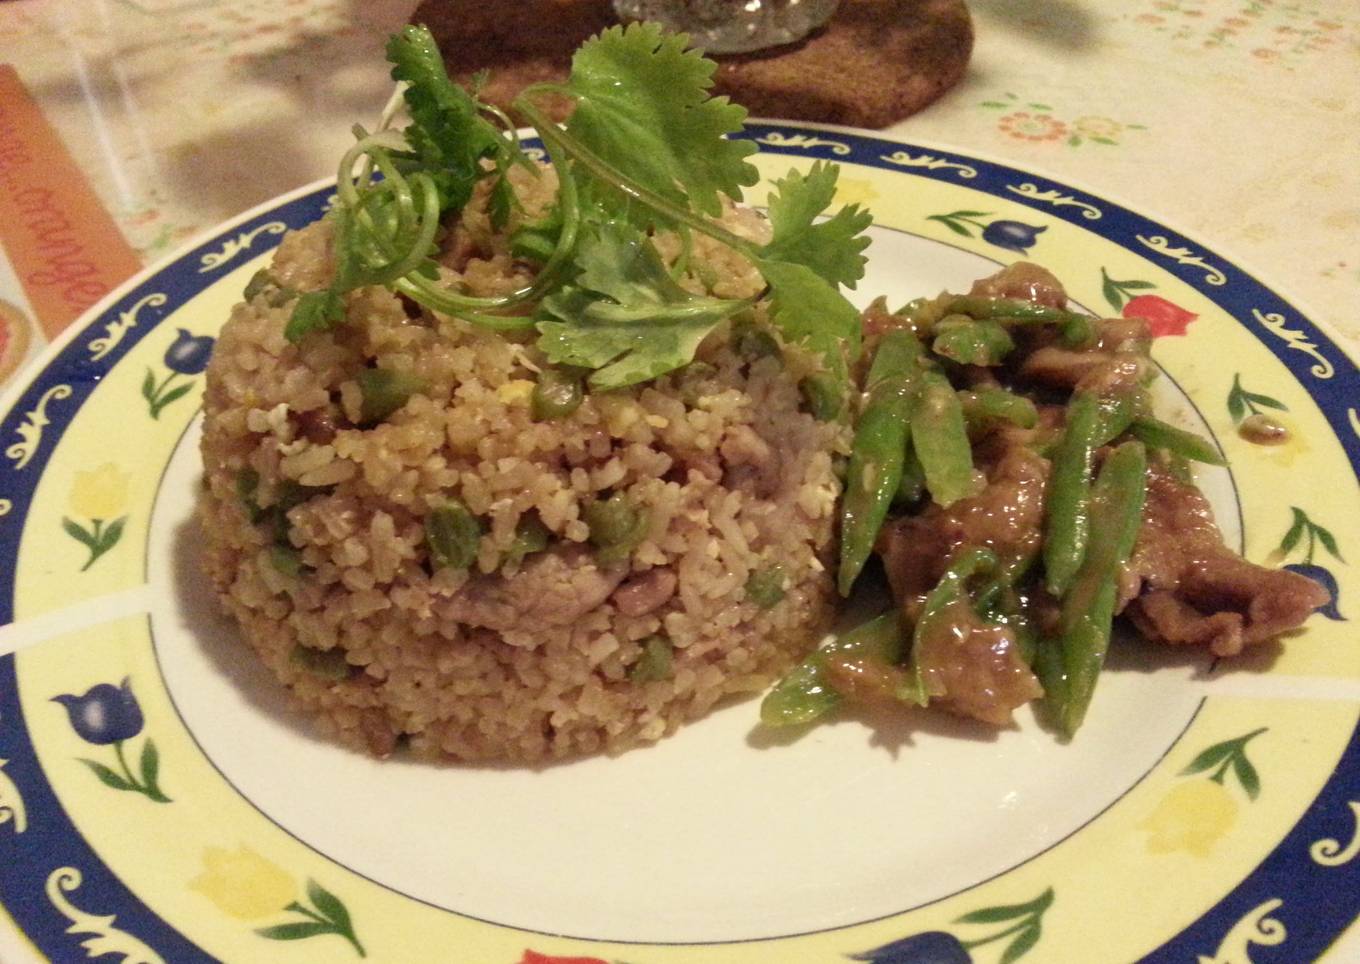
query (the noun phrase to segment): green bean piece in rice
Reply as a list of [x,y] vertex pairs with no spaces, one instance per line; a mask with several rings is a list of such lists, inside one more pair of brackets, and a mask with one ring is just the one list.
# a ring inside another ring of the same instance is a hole
[[452,500],[431,510],[425,520],[425,534],[432,564],[437,569],[466,570],[476,558],[483,530],[480,522],[463,504]]
[[366,427],[380,423],[407,404],[412,396],[428,387],[424,380],[407,373],[379,368],[361,370],[355,377],[361,392],[360,424]]

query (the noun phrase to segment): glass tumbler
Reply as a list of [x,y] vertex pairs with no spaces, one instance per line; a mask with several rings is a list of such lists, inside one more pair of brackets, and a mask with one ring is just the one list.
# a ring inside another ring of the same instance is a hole
[[745,52],[797,41],[825,23],[836,10],[839,0],[614,0],[615,11],[622,20],[654,20],[672,31],[688,33],[695,47],[716,54]]

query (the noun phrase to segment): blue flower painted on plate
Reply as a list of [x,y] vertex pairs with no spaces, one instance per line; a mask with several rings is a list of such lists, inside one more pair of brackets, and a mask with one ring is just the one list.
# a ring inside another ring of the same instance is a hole
[[1020,253],[1024,253],[1035,244],[1038,235],[1046,230],[1046,226],[1034,226],[1015,221],[999,220],[990,223],[983,231],[982,238],[995,246]]
[[177,373],[190,376],[202,373],[208,366],[215,340],[209,336],[194,336],[185,329],[179,328],[177,337],[166,352],[164,358],[166,367]]
[[180,328],[176,337],[166,351],[162,361],[170,373],[158,382],[154,370],[148,367],[140,392],[148,404],[149,412],[153,419],[158,419],[160,412],[167,406],[187,394],[193,388],[192,384],[171,385],[179,376],[192,377],[202,373],[208,366],[215,340],[210,336],[194,336],[188,330]]
[[141,734],[144,726],[144,715],[131,689],[130,678],[124,678],[119,687],[106,683],[97,684],[81,695],[61,694],[51,698],[66,710],[70,724],[78,736],[88,743],[99,746],[113,745],[119,771],[95,760],[80,758],[100,781],[113,789],[140,793],[157,802],[171,802],[158,786],[159,754],[153,740],[148,737],[143,743],[138,766],[139,774],[134,775],[128,764],[124,749],[124,742]]
[[946,931],[929,931],[917,933],[868,951],[848,955],[851,959],[879,964],[973,964],[971,949],[1009,939],[1000,959],[1005,964],[1011,964],[1029,952],[1038,942],[1042,935],[1042,918],[1053,902],[1055,892],[1049,887],[1034,900],[1018,904],[987,907],[961,916],[953,923],[967,925],[981,925],[1013,922],[999,930],[965,941]]
[[1343,616],[1338,608],[1339,596],[1339,589],[1336,579],[1329,570],[1319,565],[1306,563],[1286,564],[1284,569],[1300,574],[1322,585],[1330,597],[1327,603],[1318,608],[1316,612],[1334,621],[1347,621],[1347,617]]
[[64,694],[53,697],[52,701],[60,704],[66,709],[71,725],[81,739],[96,745],[108,745],[134,737],[140,733],[144,724],[144,718],[139,705],[131,689],[129,678],[125,678],[119,687],[104,683],[98,684],[80,696]]
[[851,955],[852,959],[880,964],[972,964],[972,957],[958,938],[944,931],[929,931],[912,935],[864,953]]
[[1036,243],[1039,234],[1047,230],[1047,226],[1037,226],[1011,220],[999,220],[984,222],[977,219],[992,217],[988,212],[963,210],[943,214],[931,215],[926,219],[940,222],[957,234],[967,237],[975,237],[974,231],[979,230],[984,241],[1001,248],[1023,254]]
[[1333,621],[1348,621],[1339,611],[1339,588],[1336,578],[1328,568],[1314,562],[1315,550],[1319,544],[1338,562],[1345,563],[1335,539],[1329,530],[1316,523],[1300,508],[1291,506],[1292,524],[1277,549],[1280,557],[1286,557],[1300,547],[1304,548],[1305,562],[1287,564],[1283,568],[1311,579],[1320,584],[1328,592],[1329,600],[1315,611]]

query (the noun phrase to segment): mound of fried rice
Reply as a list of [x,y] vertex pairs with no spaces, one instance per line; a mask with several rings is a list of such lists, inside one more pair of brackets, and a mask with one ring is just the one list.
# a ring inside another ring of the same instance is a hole
[[[209,367],[202,448],[207,482],[200,509],[207,572],[248,645],[305,709],[345,743],[385,756],[404,743],[417,753],[466,760],[539,761],[653,742],[732,694],[756,693],[815,645],[831,616],[832,584],[828,569],[839,485],[834,468],[849,444],[845,426],[809,415],[797,384],[815,363],[795,346],[753,360],[726,324],[702,343],[697,364],[632,389],[590,393],[567,418],[535,420],[529,400],[544,359],[528,336],[510,337],[432,314],[382,287],[349,294],[344,324],[291,345],[283,335],[297,292],[324,287],[332,270],[329,221],[286,236],[260,285],[226,322]],[[477,195],[441,245],[444,274],[477,295],[492,295],[522,286],[533,269],[511,258],[505,232],[490,229],[484,195]],[[645,515],[647,536],[619,563],[599,560],[584,514],[589,504],[620,492]],[[469,569],[438,568],[426,543],[425,517],[454,498],[479,518],[483,533]],[[759,292],[759,276],[725,248],[696,239],[686,285],[728,297]],[[380,423],[361,428],[359,372],[375,366],[416,375],[426,387]],[[518,180],[527,218],[541,214],[553,187],[551,173]],[[547,548],[516,560],[516,527],[532,516],[550,533]],[[663,679],[633,671],[658,637],[672,654]],[[758,214],[734,207],[724,219],[731,230],[759,239],[768,229]],[[747,591],[752,575],[778,574],[782,599]],[[744,322],[772,331],[760,304]],[[673,256],[679,245],[664,237],[659,245]]]

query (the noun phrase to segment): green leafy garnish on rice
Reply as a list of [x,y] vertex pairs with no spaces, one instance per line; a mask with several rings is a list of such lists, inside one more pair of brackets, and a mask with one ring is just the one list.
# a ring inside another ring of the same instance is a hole
[[[460,212],[481,179],[492,178],[489,212],[494,228],[501,229],[517,202],[507,173],[514,164],[528,164],[510,119],[450,80],[430,33],[410,25],[386,47],[410,122],[403,130],[363,131],[341,163],[333,222],[336,272],[329,288],[304,294],[295,307],[286,332],[293,342],[341,322],[347,292],[366,285],[385,284],[426,308],[476,326],[507,331],[536,329],[539,348],[550,362],[590,369],[589,386],[604,391],[644,382],[691,363],[702,340],[724,320],[758,301],[696,294],[678,283],[683,261],[669,265],[655,244],[656,232],[675,232],[687,253],[696,232],[718,241],[754,266],[766,283],[773,322],[787,340],[815,352],[835,395],[848,392],[848,362],[858,356],[859,314],[837,289],[862,278],[869,215],[854,204],[824,217],[834,200],[838,168],[819,162],[806,175],[794,170],[777,182],[769,201],[773,237],[766,246],[738,236],[719,223],[725,198],[737,201],[759,175],[747,159],[756,146],[728,136],[740,132],[746,110],[722,97],[709,97],[714,64],[653,24],[608,29],[579,48],[566,84],[532,86],[515,101],[512,111],[536,130],[555,168],[560,188],[548,216],[518,229],[515,248],[539,267],[530,284],[496,297],[475,297],[442,280],[434,261],[445,216]],[[546,93],[572,99],[575,109],[564,126],[548,120],[536,103]]]

